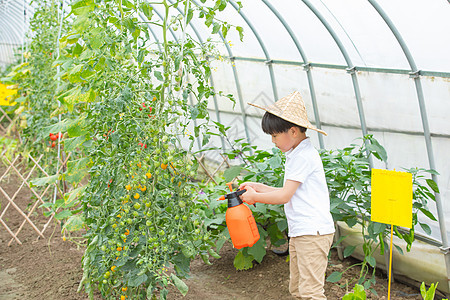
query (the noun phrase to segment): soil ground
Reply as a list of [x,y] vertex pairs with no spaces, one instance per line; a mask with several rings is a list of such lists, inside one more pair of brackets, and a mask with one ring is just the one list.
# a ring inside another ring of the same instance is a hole
[[[86,293],[76,293],[82,275],[81,260],[84,249],[71,242],[63,241],[60,232],[60,225],[53,222],[45,232],[46,239],[37,239],[37,234],[27,222],[18,236],[23,244],[21,245],[14,241],[8,246],[11,236],[0,223],[0,300],[29,299],[62,299],[66,300],[87,299]],[[294,299],[289,294],[288,289],[289,267],[285,257],[278,256],[269,251],[262,263],[247,271],[236,271],[233,265],[233,260],[237,250],[233,249],[228,242],[220,251],[221,259],[212,259],[212,265],[205,265],[201,259],[195,259],[191,265],[191,278],[185,280],[190,290],[184,298],[175,288],[171,288],[168,299],[184,299],[188,300],[215,299]],[[391,298],[401,300],[422,299],[418,289],[400,283],[395,281],[391,286]],[[387,299],[387,281],[385,273],[377,272],[377,283],[375,288],[379,296],[369,295],[367,299]],[[352,259],[339,261],[335,250],[332,250],[327,274],[344,269],[356,261]],[[14,231],[19,227],[23,219],[11,205],[2,218],[9,227]],[[25,187],[18,195],[15,202],[18,206],[26,211],[34,201],[29,190]],[[346,292],[343,288],[331,283],[326,283],[325,292],[328,299],[341,299]],[[12,175],[0,182],[1,187],[11,196],[15,193],[20,181]],[[40,208],[30,218],[41,229],[46,221]],[[351,281],[356,275],[358,270],[354,269],[344,275],[340,283]],[[8,203],[4,195],[0,194],[0,212],[2,212]],[[0,168],[0,177],[3,173],[4,168]]]

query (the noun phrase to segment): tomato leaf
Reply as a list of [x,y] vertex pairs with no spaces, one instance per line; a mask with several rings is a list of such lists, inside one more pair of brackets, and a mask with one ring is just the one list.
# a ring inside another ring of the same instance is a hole
[[83,227],[84,222],[84,218],[82,214],[78,214],[74,215],[71,215],[64,224],[63,229],[71,232],[81,230]]
[[55,174],[55,175],[35,179],[30,182],[32,186],[43,186],[55,183],[58,180],[59,174]]
[[436,193],[439,193],[439,189],[437,183],[431,179],[426,179],[426,182],[431,189]]
[[225,179],[226,182],[230,182],[240,174],[243,168],[241,167],[243,166],[233,166],[225,170],[223,175]]
[[241,251],[239,251],[235,257],[234,261],[234,265],[237,270],[245,270],[249,269],[253,267],[253,256],[244,256],[243,252]]
[[148,278],[146,274],[145,273],[137,276],[133,276],[129,279],[128,284],[131,287],[136,287],[140,285],[145,282],[146,282],[147,278]]
[[327,282],[329,282],[334,283],[339,281],[340,279],[341,281],[342,276],[342,272],[338,272],[336,271],[332,273],[331,274],[331,275],[327,277]]
[[58,220],[64,219],[67,218],[73,214],[68,210],[64,210],[60,212],[55,215],[55,219]]
[[347,246],[344,251],[343,256],[344,254],[344,258],[348,257],[353,253],[356,248],[356,246]]

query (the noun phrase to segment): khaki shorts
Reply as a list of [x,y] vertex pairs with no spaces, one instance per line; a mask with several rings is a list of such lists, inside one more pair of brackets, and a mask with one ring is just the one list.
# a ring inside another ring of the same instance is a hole
[[289,243],[290,265],[290,282],[289,289],[291,294],[299,299],[306,299],[310,300],[323,299],[327,299],[324,293],[324,286],[325,276],[328,260],[328,254],[332,244],[334,234],[328,234],[326,235],[308,235],[295,237],[291,237]]

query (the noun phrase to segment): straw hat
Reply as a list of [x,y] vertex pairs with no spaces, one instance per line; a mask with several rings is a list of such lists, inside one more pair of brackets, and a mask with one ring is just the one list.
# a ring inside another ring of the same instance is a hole
[[291,94],[278,100],[275,104],[265,107],[252,103],[247,103],[258,108],[262,109],[283,119],[290,122],[303,127],[314,130],[322,134],[327,135],[327,133],[315,127],[309,122],[304,102],[299,92],[297,90]]

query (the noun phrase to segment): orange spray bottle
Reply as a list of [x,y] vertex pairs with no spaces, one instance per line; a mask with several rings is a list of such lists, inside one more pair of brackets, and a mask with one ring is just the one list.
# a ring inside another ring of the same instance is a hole
[[240,196],[247,191],[238,189],[239,190],[233,192],[231,182],[227,184],[231,192],[224,196],[218,199],[221,200],[228,199],[228,208],[226,212],[226,222],[233,245],[235,248],[240,249],[244,247],[251,247],[259,240],[260,236],[256,223],[251,211],[243,202],[240,198]]

